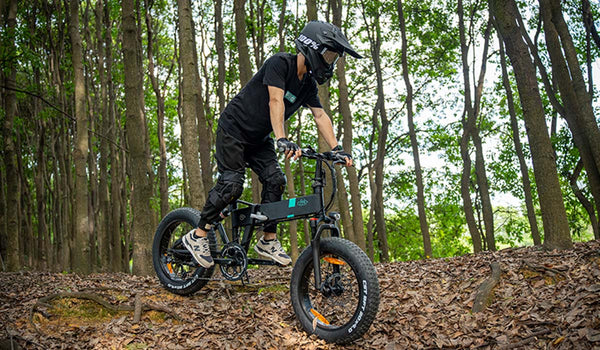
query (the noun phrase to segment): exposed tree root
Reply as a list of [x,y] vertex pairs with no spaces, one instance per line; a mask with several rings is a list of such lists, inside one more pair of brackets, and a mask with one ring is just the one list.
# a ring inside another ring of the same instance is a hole
[[506,344],[498,347],[500,348],[497,348],[501,350],[506,350],[524,347],[526,345],[531,342],[536,340],[538,336],[544,335],[551,332],[549,328],[545,328],[533,333],[523,340],[515,343]]
[[33,316],[36,311],[37,311],[48,317],[48,314],[39,308],[51,308],[50,302],[55,299],[68,298],[87,300],[92,301],[113,312],[135,312],[134,317],[134,323],[138,323],[141,319],[141,315],[143,311],[158,311],[169,315],[176,320],[181,321],[180,316],[163,306],[148,302],[142,303],[141,296],[138,292],[136,295],[134,306],[128,305],[113,305],[98,294],[86,292],[65,292],[50,295],[39,299],[32,307],[30,313],[29,321],[33,325],[35,330],[39,333],[41,332],[34,321]]
[[486,308],[490,301],[493,289],[499,281],[501,273],[500,264],[497,262],[492,262],[490,265],[492,273],[491,277],[487,278],[479,287],[475,299],[473,303],[472,312],[475,313],[479,312]]
[[524,260],[523,263],[528,268],[533,271],[544,273],[548,273],[553,277],[556,275],[561,275],[565,279],[569,279],[569,276],[565,273],[556,269],[550,268],[543,265],[540,265],[534,264],[528,261]]

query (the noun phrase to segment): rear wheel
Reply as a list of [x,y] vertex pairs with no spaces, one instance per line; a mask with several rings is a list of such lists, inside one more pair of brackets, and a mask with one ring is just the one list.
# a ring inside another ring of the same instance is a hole
[[[182,243],[182,237],[196,226],[200,219],[200,212],[192,208],[179,208],[167,214],[160,223],[155,234],[152,251],[154,268],[161,283],[170,292],[181,295],[190,295],[204,287],[213,274],[215,267],[213,266],[207,269],[198,265]],[[214,230],[207,232],[212,254],[216,246]]]
[[375,269],[365,253],[352,242],[336,237],[320,239],[319,260],[323,288],[319,290],[314,284],[314,274],[312,248],[307,247],[296,262],[292,273],[290,289],[292,304],[297,317],[305,331],[312,333],[329,342],[340,343],[349,343],[361,337],[369,328],[377,314],[379,303],[379,285]]

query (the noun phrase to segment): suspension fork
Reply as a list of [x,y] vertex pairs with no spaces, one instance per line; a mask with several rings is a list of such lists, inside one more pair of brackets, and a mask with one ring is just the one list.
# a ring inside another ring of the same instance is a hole
[[[320,239],[322,232],[326,229],[331,230],[331,235],[335,237],[339,237],[340,235],[339,229],[336,224],[324,224],[318,225],[318,218],[310,218],[310,224],[312,235],[311,245],[312,249],[313,264],[315,283],[315,287],[320,291],[322,291],[324,284],[321,278],[320,257]],[[339,272],[339,267],[335,266],[337,272]]]

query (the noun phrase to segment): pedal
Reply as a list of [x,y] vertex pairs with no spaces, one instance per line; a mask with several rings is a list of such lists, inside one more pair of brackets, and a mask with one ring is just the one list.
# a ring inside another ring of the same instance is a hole
[[257,213],[252,213],[254,214],[250,214],[250,216],[251,218],[261,222],[266,221],[269,219],[266,215],[261,214]]

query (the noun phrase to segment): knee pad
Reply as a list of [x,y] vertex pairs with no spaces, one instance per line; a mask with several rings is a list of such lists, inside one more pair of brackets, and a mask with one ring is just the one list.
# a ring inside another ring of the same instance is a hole
[[282,193],[284,192],[287,181],[285,175],[280,171],[271,176],[266,182],[265,186],[273,189],[274,190],[276,189]]
[[261,177],[261,182],[263,183],[263,187],[262,196],[263,202],[271,202],[281,200],[281,197],[285,190],[285,186],[287,182],[285,176],[277,164],[267,168]]
[[209,193],[209,201],[215,206],[219,212],[229,204],[238,199],[242,195],[244,179],[245,177],[244,173],[239,173],[231,171],[224,171],[219,177],[215,186]]

